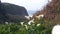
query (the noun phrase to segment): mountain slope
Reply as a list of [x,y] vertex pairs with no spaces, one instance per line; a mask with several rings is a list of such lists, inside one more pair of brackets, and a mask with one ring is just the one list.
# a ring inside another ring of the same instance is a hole
[[[29,16],[28,15],[27,11],[24,7],[12,4],[8,3],[0,3],[2,4],[2,8],[4,9],[2,9],[6,15],[7,21],[12,22],[10,21],[14,22],[18,22],[19,20],[19,22],[25,20],[26,19],[25,16]],[[0,13],[2,12],[1,10]]]
[[44,15],[44,19],[48,21],[53,21],[53,24],[60,24],[60,0],[52,0],[51,2],[46,5],[43,9],[43,10],[40,11],[35,14],[36,15],[44,14],[42,15]]

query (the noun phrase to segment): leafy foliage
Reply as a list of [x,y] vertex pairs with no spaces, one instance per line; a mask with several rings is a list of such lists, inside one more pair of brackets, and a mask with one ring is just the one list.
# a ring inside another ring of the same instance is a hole
[[[15,23],[4,24],[0,24],[0,34],[51,34],[52,27],[46,26],[47,22],[46,24],[43,18],[40,19],[38,19],[34,21],[35,22],[30,24],[32,25],[30,25],[27,23],[23,23],[23,25],[20,23],[21,24]],[[49,22],[48,21],[48,23],[49,23]],[[42,23],[42,24],[41,25],[41,23]]]

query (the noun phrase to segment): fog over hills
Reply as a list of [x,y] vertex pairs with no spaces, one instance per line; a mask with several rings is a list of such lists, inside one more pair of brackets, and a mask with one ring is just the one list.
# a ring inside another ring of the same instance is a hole
[[30,11],[27,11],[30,17],[31,16],[35,13],[36,13],[36,11],[28,10]]

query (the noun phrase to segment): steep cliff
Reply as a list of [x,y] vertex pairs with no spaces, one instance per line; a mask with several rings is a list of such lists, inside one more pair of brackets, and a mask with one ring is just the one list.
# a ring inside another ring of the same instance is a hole
[[24,15],[28,16],[27,10],[23,7],[22,6],[18,6],[13,4],[6,3],[2,3],[5,8],[5,10],[6,10],[8,14],[17,15],[22,16],[26,16]]
[[[2,5],[2,7],[4,11],[5,14],[6,12],[7,17],[7,21],[12,22],[18,22],[22,21],[26,19],[25,16],[29,16],[28,15],[27,11],[24,7],[12,4],[8,3],[1,3]],[[0,13],[2,12],[1,10]]]

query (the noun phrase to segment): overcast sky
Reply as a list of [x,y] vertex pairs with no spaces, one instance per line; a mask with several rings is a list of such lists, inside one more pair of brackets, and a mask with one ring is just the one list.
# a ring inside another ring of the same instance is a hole
[[[41,10],[48,2],[48,0],[2,0],[0,1],[5,2],[14,4],[25,7],[27,10],[29,15],[31,15],[35,13],[35,10],[36,11]],[[33,10],[34,12],[32,12]],[[30,11],[30,12],[29,13],[29,11]]]
[[6,2],[14,4],[21,6],[23,6],[28,10],[33,10],[33,11],[41,9],[42,7],[48,3],[48,0],[1,0],[2,2]]

